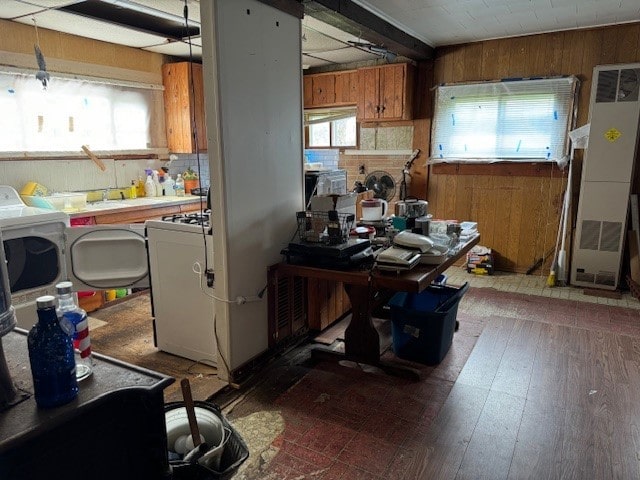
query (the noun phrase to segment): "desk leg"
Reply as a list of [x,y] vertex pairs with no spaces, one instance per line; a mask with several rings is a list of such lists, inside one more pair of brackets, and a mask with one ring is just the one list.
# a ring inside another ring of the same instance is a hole
[[352,316],[351,321],[345,332],[345,353],[347,357],[360,358],[364,363],[377,364],[380,357],[380,350],[379,335],[373,324],[371,312],[370,290],[368,286],[352,285],[345,284],[344,288],[350,300],[352,308]]
[[320,348],[312,349],[312,357],[321,360],[337,361],[346,360],[374,366],[391,375],[417,380],[420,380],[420,371],[411,368],[380,361],[380,346],[379,335],[373,324],[371,312],[373,303],[370,290],[368,286],[351,285],[345,284],[344,287],[351,302],[352,310],[352,316],[351,321],[345,332],[344,344],[345,348],[345,355],[335,352]]

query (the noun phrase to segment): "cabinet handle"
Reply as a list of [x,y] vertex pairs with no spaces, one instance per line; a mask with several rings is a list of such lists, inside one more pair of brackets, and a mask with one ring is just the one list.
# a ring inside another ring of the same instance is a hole
[[386,107],[384,105],[381,107],[381,111],[384,112]]
[[377,105],[376,108],[376,113],[380,113],[380,107],[381,109],[380,105]]

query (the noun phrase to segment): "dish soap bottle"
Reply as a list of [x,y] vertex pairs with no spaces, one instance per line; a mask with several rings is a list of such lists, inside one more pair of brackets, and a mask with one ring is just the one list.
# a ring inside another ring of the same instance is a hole
[[71,402],[78,395],[78,386],[76,376],[76,368],[73,347],[71,337],[60,326],[56,312],[55,297],[49,295],[36,298],[38,321],[29,332],[27,339],[27,343],[36,403],[40,408],[51,408]]
[[137,198],[137,189],[135,180],[131,180],[131,185],[129,189],[129,198],[133,199]]
[[93,365],[91,353],[91,343],[89,333],[89,328],[87,315],[85,311],[77,305],[72,289],[72,282],[66,281],[56,284],[56,289],[58,301],[58,308],[56,312],[61,326],[67,326],[71,332],[74,349],[78,351],[76,355],[76,378],[79,382],[92,374]]
[[148,197],[154,197],[155,195],[155,185],[152,177],[151,174],[149,174],[145,183],[145,196]]
[[178,174],[177,178],[175,182],[175,195],[181,197],[185,196],[185,190],[184,181],[181,174]]

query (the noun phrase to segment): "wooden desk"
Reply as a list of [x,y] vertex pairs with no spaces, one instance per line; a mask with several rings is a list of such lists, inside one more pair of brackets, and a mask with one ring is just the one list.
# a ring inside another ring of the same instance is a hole
[[479,242],[480,236],[476,235],[473,239],[458,247],[457,251],[439,265],[418,265],[409,271],[396,274],[377,270],[334,270],[281,263],[278,270],[285,275],[336,281],[343,282],[345,290],[350,300],[352,308],[351,321],[344,334],[345,354],[321,349],[314,350],[314,356],[324,358],[338,358],[376,366],[391,374],[416,378],[417,371],[380,361],[379,335],[373,324],[372,317],[373,301],[376,293],[385,290],[418,293],[426,289],[438,275],[451,266]]

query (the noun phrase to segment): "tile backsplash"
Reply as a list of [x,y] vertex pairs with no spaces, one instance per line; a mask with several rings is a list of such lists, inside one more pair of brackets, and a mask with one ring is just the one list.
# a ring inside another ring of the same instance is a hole
[[[106,167],[106,171],[101,171],[93,161],[81,159],[57,160],[14,160],[0,161],[0,184],[9,185],[20,191],[27,182],[34,181],[43,185],[53,192],[76,191],[84,191],[109,188],[123,188],[129,186],[132,180],[137,180],[139,176],[144,177],[144,169],[158,169],[162,166],[167,165],[166,161],[151,159],[142,159],[120,160],[106,159],[102,160]],[[193,170],[198,171],[196,155],[179,155],[169,164],[169,171],[173,178],[190,166]],[[209,172],[208,155],[200,154],[200,169],[203,186],[209,186]]]

